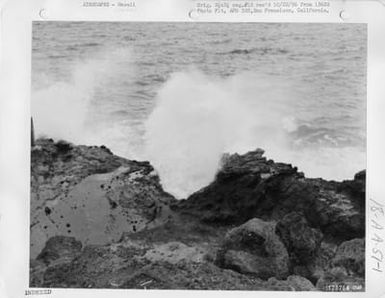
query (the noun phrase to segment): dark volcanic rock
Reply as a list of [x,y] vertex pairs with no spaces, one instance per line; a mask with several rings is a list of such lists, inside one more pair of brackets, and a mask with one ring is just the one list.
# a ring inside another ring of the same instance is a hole
[[271,260],[266,258],[254,255],[244,251],[228,250],[222,253],[220,261],[217,262],[218,266],[227,269],[231,269],[240,273],[250,274],[266,279],[271,276],[275,276],[275,272],[271,265]]
[[57,142],[46,139],[38,139],[31,151],[31,244],[30,287],[166,289],[260,290],[309,291],[316,289],[330,291],[330,285],[347,285],[353,290],[364,290],[365,171],[358,173],[353,180],[338,182],[307,178],[290,165],[267,160],[260,149],[243,155],[224,155],[222,167],[213,183],[182,201],[177,201],[162,189],[158,175],[149,162],[132,161],[116,156],[105,146],[77,146],[63,141]]
[[229,231],[218,253],[216,262],[220,267],[232,269],[242,273],[248,273],[253,274],[264,279],[274,276],[281,278],[287,277],[289,272],[289,257],[284,245],[275,233],[275,223],[269,222],[265,222],[259,219],[255,218],[242,225]]
[[321,243],[323,236],[319,230],[310,228],[307,221],[303,216],[303,215],[296,212],[293,212],[288,214],[276,224],[276,232],[280,237],[290,254],[291,261],[295,264],[305,264],[312,260]]
[[75,258],[77,254],[81,251],[82,243],[78,241],[73,237],[60,236],[56,236],[49,239],[41,253],[37,256],[37,260],[41,260],[47,265],[56,260],[65,258],[67,259],[71,259]]
[[356,173],[353,180],[344,181],[338,186],[338,190],[345,193],[349,195],[350,198],[355,205],[355,206],[361,210],[364,210],[365,206],[366,180],[366,172],[367,171],[363,170],[357,173]]
[[365,267],[365,239],[353,239],[342,243],[338,248],[335,256],[332,261],[333,265],[337,267],[337,266],[344,267],[349,275],[356,275],[360,277],[364,277]]
[[190,214],[200,218],[204,222],[225,225],[242,223],[251,218],[256,217],[266,220],[278,220],[291,212],[302,212],[311,227],[320,229],[323,233],[337,238],[341,241],[363,236],[365,232],[364,192],[363,194],[365,180],[362,173],[357,176],[355,180],[342,182],[326,181],[322,179],[308,179],[294,167],[288,164],[276,163],[263,157],[263,151],[259,149],[243,155],[234,154],[225,156],[222,168],[217,174],[216,179],[207,187],[193,194],[186,200],[179,202],[175,209],[183,213]]

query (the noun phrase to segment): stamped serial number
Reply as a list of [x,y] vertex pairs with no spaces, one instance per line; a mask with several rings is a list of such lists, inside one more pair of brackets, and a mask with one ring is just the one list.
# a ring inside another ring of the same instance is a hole
[[363,285],[361,284],[355,284],[337,283],[333,283],[329,284],[325,284],[324,286],[324,290],[326,291],[341,292],[362,291],[363,289]]

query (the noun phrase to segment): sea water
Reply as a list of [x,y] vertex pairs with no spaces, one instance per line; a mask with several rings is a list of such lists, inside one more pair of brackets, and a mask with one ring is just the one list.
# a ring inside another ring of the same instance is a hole
[[35,22],[33,26],[32,63],[32,94],[31,109],[37,135],[67,140],[79,144],[106,145],[116,154],[132,159],[149,160],[159,173],[164,188],[180,199],[205,186],[214,178],[222,152],[242,153],[262,147],[268,158],[293,164],[308,177],[319,177],[336,180],[351,179],[356,172],[366,167],[365,149],[366,139],[366,26],[361,24],[169,23],[113,22]]

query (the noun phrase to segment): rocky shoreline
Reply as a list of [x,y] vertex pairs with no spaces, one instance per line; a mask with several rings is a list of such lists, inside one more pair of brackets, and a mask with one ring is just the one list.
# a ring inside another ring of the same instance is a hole
[[105,146],[77,146],[63,141],[55,142],[50,139],[37,139],[31,150],[31,243],[30,287],[72,288],[189,289],[315,291],[332,291],[341,286],[350,291],[363,291],[365,287],[365,171],[358,172],[352,180],[338,182],[307,178],[293,166],[266,159],[260,149],[241,155],[224,155],[221,168],[212,183],[184,200],[178,200],[163,190],[158,175],[149,162],[133,161],[116,156]]

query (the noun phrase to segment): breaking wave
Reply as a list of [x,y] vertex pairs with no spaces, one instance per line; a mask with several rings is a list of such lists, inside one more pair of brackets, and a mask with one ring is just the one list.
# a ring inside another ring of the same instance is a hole
[[197,70],[192,70],[185,72],[174,73],[158,93],[156,106],[146,122],[146,156],[158,171],[165,190],[180,198],[184,198],[208,184],[213,180],[218,169],[221,157],[224,152],[232,152],[244,153],[258,147],[266,150],[267,157],[278,161],[292,163],[309,177],[320,177],[328,179],[341,179],[350,178],[358,171],[365,167],[365,153],[354,147],[342,147],[330,146],[329,136],[324,134],[324,143],[304,144],[301,139],[294,137],[304,130],[296,118],[296,96],[290,83],[252,73],[245,73],[224,79],[210,77]]
[[[121,49],[100,52],[75,66],[70,72],[67,81],[52,81],[41,78],[42,86],[35,86],[32,93],[32,112],[37,137],[43,135],[57,139],[63,139],[79,144],[108,146],[114,153],[128,158],[149,160],[159,173],[164,189],[178,198],[184,198],[208,184],[214,179],[223,153],[244,153],[258,147],[264,149],[268,158],[294,164],[309,177],[319,177],[338,180],[351,178],[358,171],[365,168],[365,151],[350,145],[349,140],[352,136],[339,136],[329,129],[302,123],[298,116],[301,101],[292,82],[248,72],[225,78],[209,76],[193,68],[183,72],[173,73],[162,85],[157,93],[153,110],[145,105],[139,93],[144,87],[140,85],[130,62],[131,52]],[[137,92],[133,95],[127,94],[126,90],[131,90],[131,84],[136,84]],[[112,92],[117,93],[112,101]],[[123,84],[125,89],[119,89]]]
[[79,144],[98,145],[106,144],[116,153],[125,155],[124,149],[129,127],[124,127],[113,118],[122,118],[124,111],[114,108],[114,93],[122,93],[117,85],[121,84],[122,80],[133,81],[133,74],[130,51],[124,48],[110,49],[105,48],[84,60],[76,61],[75,66],[69,69],[66,79],[55,80],[40,73],[32,92],[31,114],[34,120],[34,125],[37,136],[45,136],[57,139],[62,139]]

